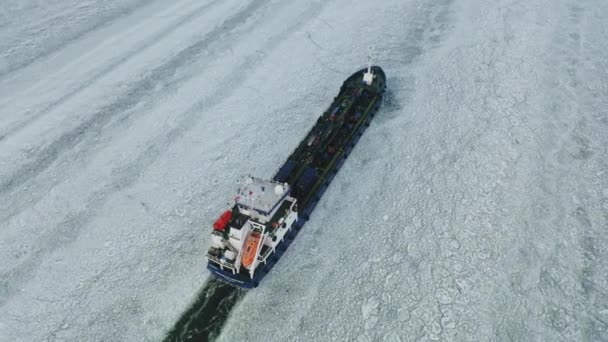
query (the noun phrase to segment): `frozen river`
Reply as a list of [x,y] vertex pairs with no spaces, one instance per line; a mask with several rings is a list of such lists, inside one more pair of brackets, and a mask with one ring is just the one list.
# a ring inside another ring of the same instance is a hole
[[240,175],[270,177],[330,103],[344,79],[367,63],[368,47],[374,46],[374,60],[388,75],[387,95],[380,111],[332,183],[305,228],[259,288],[249,292],[231,313],[219,341],[415,341],[438,340],[461,341],[608,341],[608,2],[600,0],[483,1],[479,0],[285,1],[274,0],[82,1],[5,0],[0,9],[0,341],[160,341],[194,299],[208,276],[204,257],[210,225],[231,198]]

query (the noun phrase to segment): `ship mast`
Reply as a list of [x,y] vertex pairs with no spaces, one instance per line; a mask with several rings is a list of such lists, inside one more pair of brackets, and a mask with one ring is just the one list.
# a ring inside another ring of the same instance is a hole
[[374,76],[371,70],[372,62],[372,52],[373,48],[371,45],[368,49],[368,65],[366,73],[363,76],[363,82],[369,86],[373,83]]
[[372,57],[373,48],[371,45],[368,49],[368,73],[371,73]]

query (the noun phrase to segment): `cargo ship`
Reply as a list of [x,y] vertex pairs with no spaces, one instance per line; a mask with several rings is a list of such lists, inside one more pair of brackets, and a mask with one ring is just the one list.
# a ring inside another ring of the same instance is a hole
[[385,72],[378,66],[370,66],[358,71],[345,80],[337,96],[285,162],[271,179],[246,176],[241,180],[233,204],[214,222],[211,234],[211,243],[207,253],[208,269],[213,275],[230,284],[244,288],[255,288],[277,262],[308,220],[317,203],[379,109],[386,87]]

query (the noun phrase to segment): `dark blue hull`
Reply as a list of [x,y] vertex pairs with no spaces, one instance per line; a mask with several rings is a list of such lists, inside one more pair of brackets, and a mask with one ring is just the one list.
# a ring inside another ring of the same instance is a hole
[[[356,144],[381,106],[385,85],[385,76],[383,71],[378,67],[373,67],[376,74],[382,78],[381,90],[377,94],[378,97],[372,105],[362,123],[358,127],[350,139],[343,147],[343,153],[330,170],[321,184],[312,194],[312,196],[305,196],[310,199],[306,201],[303,208],[299,208],[298,213],[298,219],[294,224],[291,230],[277,246],[276,250],[268,259],[267,263],[259,265],[254,273],[253,279],[247,274],[240,273],[235,275],[229,270],[222,270],[217,263],[209,262],[207,267],[210,272],[227,283],[243,288],[252,288],[257,287],[266,274],[270,271],[283,254],[307,221],[322,196]],[[345,81],[344,88],[349,81],[361,74],[365,69],[354,74]],[[279,176],[278,173],[273,179],[278,180]]]

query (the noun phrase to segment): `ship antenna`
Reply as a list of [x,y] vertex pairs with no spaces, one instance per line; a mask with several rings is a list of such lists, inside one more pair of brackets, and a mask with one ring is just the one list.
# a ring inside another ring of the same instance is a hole
[[374,47],[372,46],[371,45],[368,49],[368,68],[367,72],[370,73],[371,73],[371,69],[373,58],[373,53]]
[[368,64],[366,73],[364,73],[363,78],[363,83],[367,84],[369,87],[373,82],[374,76],[371,70],[372,62],[372,52],[373,48],[371,45],[368,49]]

